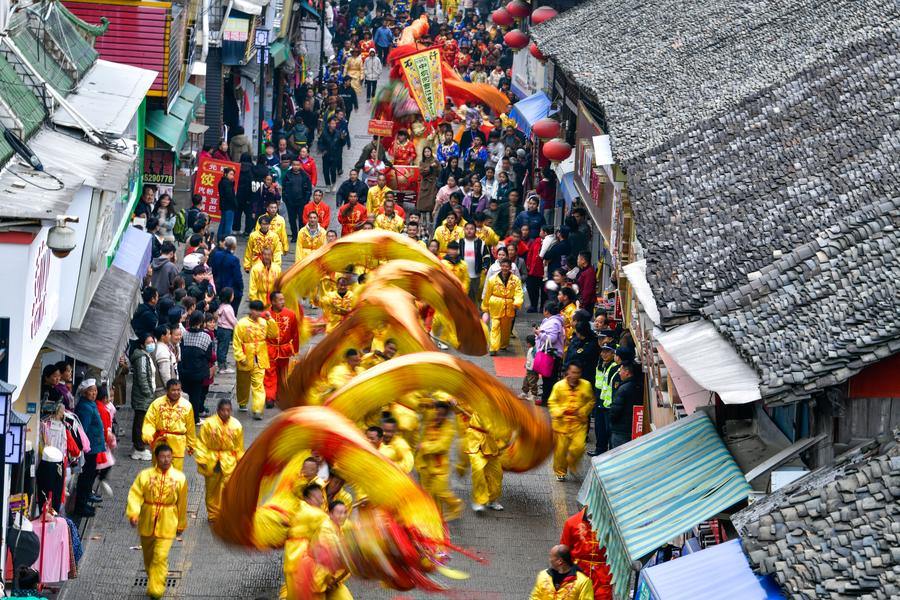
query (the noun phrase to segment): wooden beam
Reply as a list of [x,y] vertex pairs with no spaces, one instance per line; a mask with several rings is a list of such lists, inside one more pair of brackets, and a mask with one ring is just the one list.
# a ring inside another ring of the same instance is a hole
[[794,456],[814,446],[827,439],[827,435],[821,434],[814,437],[802,439],[777,453],[775,455],[764,461],[746,473],[745,478],[747,482],[751,482],[758,477],[776,468],[790,459]]

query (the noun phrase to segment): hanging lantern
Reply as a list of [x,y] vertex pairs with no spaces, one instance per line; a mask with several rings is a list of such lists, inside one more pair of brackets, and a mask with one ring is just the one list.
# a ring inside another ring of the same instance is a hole
[[505,34],[503,39],[507,46],[515,50],[519,50],[526,47],[529,42],[529,37],[520,30],[518,29],[513,29]]
[[532,56],[540,61],[546,61],[547,57],[540,51],[535,43],[531,42],[529,46],[529,51]]
[[506,5],[506,8],[509,14],[516,18],[527,18],[531,13],[531,9],[530,5],[522,0],[513,0]]
[[566,159],[572,154],[572,146],[563,139],[561,138],[555,138],[543,144],[542,148],[542,152],[545,157],[555,163],[557,163]]
[[497,25],[502,27],[506,27],[512,25],[514,21],[514,17],[504,8],[501,7],[493,12],[491,18],[493,22]]
[[558,15],[557,11],[551,7],[547,6],[543,6],[534,10],[531,15],[531,24],[536,25],[542,23]]
[[547,117],[539,120],[532,126],[532,132],[539,138],[547,140],[559,137],[561,130],[561,126],[559,122],[551,118]]

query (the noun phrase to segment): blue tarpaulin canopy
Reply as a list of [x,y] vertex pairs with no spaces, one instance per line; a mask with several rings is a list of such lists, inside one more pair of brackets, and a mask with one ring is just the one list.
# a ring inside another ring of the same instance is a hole
[[642,570],[637,594],[638,600],[694,600],[719,599],[725,596],[731,600],[783,600],[784,596],[771,582],[754,574],[743,551],[739,540],[732,540],[727,542],[666,562]]
[[517,123],[519,128],[528,136],[530,136],[532,127],[538,120],[548,116],[550,110],[551,102],[544,92],[538,92],[514,104],[510,115]]
[[708,416],[700,411],[692,415],[645,435],[594,458],[579,494],[579,501],[587,506],[588,515],[600,545],[606,548],[615,599],[622,600],[628,597],[633,561],[639,560],[674,538],[731,506],[748,498],[750,488],[738,466],[720,438]]

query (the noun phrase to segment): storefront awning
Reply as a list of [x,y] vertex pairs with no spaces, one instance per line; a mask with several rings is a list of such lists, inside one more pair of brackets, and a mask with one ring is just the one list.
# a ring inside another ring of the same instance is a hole
[[304,11],[318,21],[320,18],[319,14],[316,9],[311,6],[307,1],[302,1],[299,3],[300,9]]
[[738,600],[783,600],[783,596],[774,583],[758,576],[753,572],[742,549],[740,540],[731,540],[668,562],[657,564],[642,571],[637,597],[649,600],[693,600],[726,596]]
[[199,87],[186,82],[179,97],[191,103],[195,111],[205,103],[205,96],[203,90]]
[[150,112],[147,117],[146,130],[168,147],[177,152],[182,148],[187,137],[189,125],[193,119],[196,109],[204,103],[205,99],[201,89],[190,84],[186,85],[168,113],[161,110],[155,110]]
[[111,374],[131,332],[130,319],[138,300],[139,280],[131,274],[112,265],[103,276],[85,315],[81,328],[77,331],[53,331],[47,339],[46,345],[85,363]]
[[759,377],[755,370],[739,356],[732,345],[726,340],[721,335],[709,321],[701,320],[676,327],[670,331],[654,330],[654,336],[673,359],[700,385],[706,389],[715,392],[725,404],[742,404],[760,400]]
[[519,128],[524,132],[526,136],[530,136],[532,126],[539,120],[549,115],[551,102],[544,92],[538,92],[514,104],[510,116],[516,121]]
[[132,167],[136,157],[93,145],[59,131],[44,130],[29,141],[30,148],[43,160],[46,170],[51,170],[49,165],[82,175],[85,186],[115,192],[123,192],[127,190]]
[[274,67],[278,67],[291,59],[291,54],[290,47],[284,40],[279,40],[270,45],[270,54],[272,58]]
[[[157,75],[155,71],[103,60],[97,60],[72,93],[67,96],[66,100],[76,112],[98,131],[117,137],[121,136],[127,131],[147,93],[150,89]],[[65,108],[61,107],[51,115],[52,122],[61,126],[82,129],[81,125],[74,118]]]
[[640,303],[642,309],[656,326],[660,324],[660,314],[651,288],[646,277],[646,260],[639,260],[624,266],[623,271],[632,287]]
[[751,491],[742,472],[718,435],[712,422],[706,414],[699,412],[594,458],[578,497],[579,501],[587,506],[588,514],[601,546],[605,546],[613,580],[614,599],[622,600],[628,596],[632,561],[639,560],[672,539],[729,507],[746,499]]
[[151,260],[152,241],[150,234],[134,227],[128,226],[123,234],[113,262],[113,266],[132,275],[139,280],[143,278],[147,271]]
[[268,4],[268,0],[233,0],[233,9],[252,15],[257,16],[261,14],[264,7]]

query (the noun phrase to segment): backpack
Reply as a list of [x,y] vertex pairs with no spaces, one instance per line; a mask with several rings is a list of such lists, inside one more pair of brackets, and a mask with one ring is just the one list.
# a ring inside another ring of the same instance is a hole
[[175,223],[173,227],[173,234],[178,242],[185,242],[187,238],[187,233],[188,229],[187,224],[187,218],[186,209],[181,209],[177,214]]

